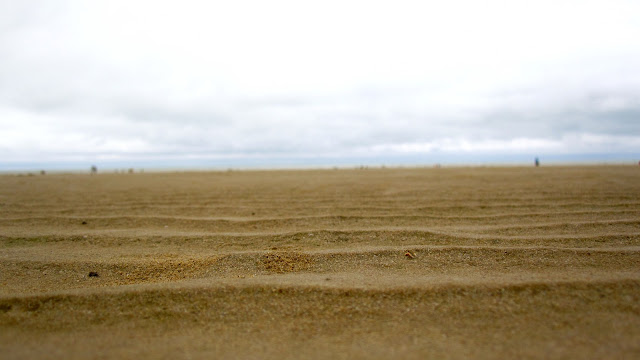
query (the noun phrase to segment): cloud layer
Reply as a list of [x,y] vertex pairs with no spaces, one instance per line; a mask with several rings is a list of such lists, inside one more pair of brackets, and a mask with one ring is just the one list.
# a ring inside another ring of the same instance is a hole
[[76,1],[27,3],[0,1],[0,156],[8,162],[183,158],[356,156],[451,153],[496,154],[535,154],[637,153],[640,148],[640,47],[640,5],[633,1],[488,1],[454,1],[443,4],[418,2],[327,1],[311,5],[293,1],[182,2],[142,1]]

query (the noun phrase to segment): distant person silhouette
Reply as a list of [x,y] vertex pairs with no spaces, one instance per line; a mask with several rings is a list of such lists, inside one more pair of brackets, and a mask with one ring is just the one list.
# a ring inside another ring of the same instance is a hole
[[534,161],[535,161],[535,166],[538,167],[539,167],[540,164],[539,159],[537,156]]
[[97,174],[97,167],[94,165],[92,165],[91,168],[91,172],[92,176],[93,174]]

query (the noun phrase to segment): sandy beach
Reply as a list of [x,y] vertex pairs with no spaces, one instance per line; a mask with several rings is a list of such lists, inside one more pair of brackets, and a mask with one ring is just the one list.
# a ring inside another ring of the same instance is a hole
[[640,358],[640,169],[636,166],[552,166],[548,167],[480,167],[249,171],[7,175],[0,175],[0,353],[5,359],[148,358],[336,359],[551,358]]

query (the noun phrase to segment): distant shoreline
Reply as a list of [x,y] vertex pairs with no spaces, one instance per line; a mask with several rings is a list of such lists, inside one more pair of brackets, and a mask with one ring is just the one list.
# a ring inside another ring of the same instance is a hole
[[[370,170],[435,169],[494,168],[530,168],[536,165],[532,164],[516,163],[490,163],[460,164],[456,163],[446,164],[409,164],[387,165],[350,165],[328,166],[270,166],[227,167],[162,167],[132,168],[98,167],[97,175],[114,174],[126,175],[147,173],[151,174],[164,173],[204,173],[208,172],[219,173],[240,171],[245,172],[260,172],[281,171],[285,172],[292,171],[317,171],[358,170],[363,171]],[[8,170],[0,169],[0,175],[19,176],[35,176],[67,174],[90,175],[90,168],[83,169],[75,168],[45,169],[37,170],[31,169]],[[558,162],[542,163],[542,167],[607,167],[638,166],[638,163],[632,161],[590,162]]]
[[357,156],[283,156],[279,157],[271,156],[218,157],[181,158],[169,156],[165,158],[146,159],[142,158],[114,159],[89,158],[70,161],[0,161],[0,173],[33,172],[89,172],[92,165],[97,166],[99,172],[127,171],[132,168],[134,172],[145,171],[215,171],[238,170],[321,169],[367,167],[386,167],[485,166],[533,166],[536,156],[540,159],[541,166],[556,165],[637,165],[640,158],[640,153],[582,154],[451,154],[429,153],[417,155]]

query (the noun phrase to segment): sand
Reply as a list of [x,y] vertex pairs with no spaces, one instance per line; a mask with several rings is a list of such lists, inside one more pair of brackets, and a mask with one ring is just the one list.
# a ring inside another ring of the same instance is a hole
[[6,359],[47,358],[240,358],[257,359],[308,358],[367,359],[518,358],[640,358],[640,168],[634,166],[506,167],[197,172],[112,174],[52,174],[32,176],[0,175],[0,354]]

